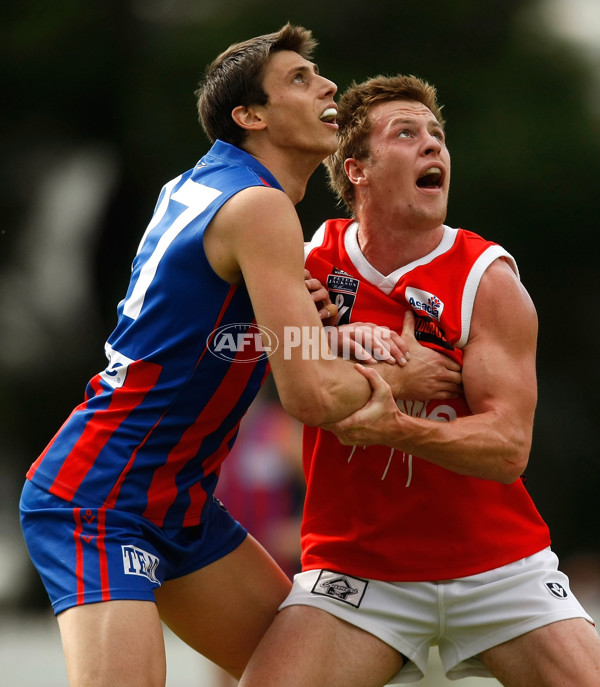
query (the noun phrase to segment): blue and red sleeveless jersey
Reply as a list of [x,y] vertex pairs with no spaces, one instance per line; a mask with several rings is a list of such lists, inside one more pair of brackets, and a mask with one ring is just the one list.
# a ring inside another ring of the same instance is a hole
[[104,346],[109,365],[89,381],[84,398],[26,474],[33,483],[77,506],[114,508],[138,513],[161,526],[186,526],[201,523],[203,507],[214,492],[221,464],[234,442],[240,421],[268,373],[266,356],[252,342],[252,337],[228,356],[217,356],[211,348],[217,328],[230,326],[243,335],[254,323],[254,315],[246,288],[228,284],[213,272],[203,249],[203,235],[212,218],[228,199],[249,186],[267,185],[282,190],[274,176],[250,154],[219,140],[195,167],[163,186],[152,218],[138,248],[127,293],[118,307],[118,323]]

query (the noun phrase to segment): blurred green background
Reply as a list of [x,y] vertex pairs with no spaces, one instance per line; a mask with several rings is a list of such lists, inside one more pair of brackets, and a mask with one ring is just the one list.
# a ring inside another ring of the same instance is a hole
[[[104,366],[103,343],[115,323],[116,304],[125,294],[130,264],[163,183],[193,165],[209,147],[196,118],[193,92],[207,63],[230,43],[277,29],[288,20],[311,28],[320,42],[316,58],[322,72],[344,89],[350,82],[378,74],[414,73],[436,84],[444,110],[453,165],[448,224],[468,228],[500,243],[516,257],[523,279],[537,306],[540,318],[539,367],[540,397],[527,485],[553,533],[554,548],[562,559],[600,555],[598,366],[594,358],[599,337],[598,206],[600,171],[600,16],[598,0],[433,0],[423,3],[394,0],[347,0],[343,3],[308,0],[105,0],[101,2],[21,0],[4,6],[0,45],[4,104],[1,109],[0,342],[0,553],[9,569],[0,576],[0,606],[31,608],[48,604],[25,557],[16,524],[17,501],[25,471],[82,395],[86,380]],[[325,218],[341,214],[319,169],[298,209],[308,237]]]

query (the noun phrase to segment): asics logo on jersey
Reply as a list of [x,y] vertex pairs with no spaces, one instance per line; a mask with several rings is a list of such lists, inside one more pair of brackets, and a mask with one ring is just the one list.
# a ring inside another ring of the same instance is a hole
[[433,294],[423,290],[411,287],[407,287],[405,291],[405,297],[407,301],[415,311],[423,311],[432,318],[438,321],[440,320],[444,307],[444,303],[439,298]]
[[207,339],[208,350],[216,357],[229,362],[239,362],[250,363],[255,362],[264,356],[270,355],[276,351],[279,344],[278,339],[274,332],[266,327],[252,323],[234,323],[221,326],[212,332]]
[[154,583],[161,584],[156,576],[156,571],[160,562],[159,558],[133,545],[122,545],[123,560],[124,570],[125,574],[132,575],[142,576],[147,578]]
[[332,597],[358,608],[361,602],[369,581],[328,570],[321,570],[318,578],[311,591],[315,594]]

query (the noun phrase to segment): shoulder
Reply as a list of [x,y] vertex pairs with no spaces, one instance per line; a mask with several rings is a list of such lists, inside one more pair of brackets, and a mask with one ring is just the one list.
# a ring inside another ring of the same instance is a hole
[[[499,289],[506,289],[507,294],[513,292],[528,296],[527,292],[521,283],[518,274],[515,270],[512,260],[504,254],[500,254],[492,260],[482,276],[480,288],[488,291],[493,292]],[[501,292],[496,295],[500,296],[504,293]]]
[[261,186],[254,186],[243,189],[225,202],[212,220],[205,234],[204,247],[209,262],[218,275],[230,283],[239,283],[247,263],[260,265],[273,258],[275,249],[280,256],[286,254],[288,245],[302,249],[303,239],[301,226],[293,204],[287,195],[282,191],[271,187]]
[[518,327],[531,331],[537,330],[537,313],[531,297],[523,285],[510,262],[501,257],[493,261],[486,270],[481,279],[475,301],[473,316],[473,327],[474,331],[483,326],[503,329],[508,326],[513,330]]
[[220,210],[213,222],[215,228],[220,231],[225,231],[232,239],[236,236],[241,237],[249,234],[258,240],[266,235],[278,232],[287,225],[299,226],[299,221],[294,205],[288,196],[281,190],[266,186],[252,186],[241,190],[229,199]]

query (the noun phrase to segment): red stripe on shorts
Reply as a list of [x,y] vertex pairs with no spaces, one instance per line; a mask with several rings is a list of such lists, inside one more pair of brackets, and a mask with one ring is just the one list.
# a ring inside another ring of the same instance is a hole
[[98,509],[98,526],[97,547],[99,558],[99,562],[101,586],[102,600],[107,601],[111,599],[109,581],[108,564],[105,543],[106,530],[105,526],[106,516],[106,509]]
[[83,546],[81,537],[83,528],[80,508],[74,508],[73,513],[76,526],[73,534],[75,542],[76,558],[76,564],[77,594],[77,605],[82,605],[84,602],[84,591],[83,568]]

